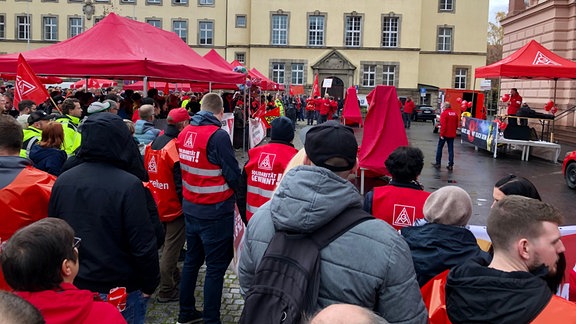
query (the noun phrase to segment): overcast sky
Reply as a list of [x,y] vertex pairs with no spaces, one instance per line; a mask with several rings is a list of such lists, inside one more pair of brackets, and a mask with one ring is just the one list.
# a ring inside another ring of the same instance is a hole
[[494,19],[496,13],[500,11],[507,12],[508,10],[508,6],[509,0],[489,0],[489,21],[495,22]]

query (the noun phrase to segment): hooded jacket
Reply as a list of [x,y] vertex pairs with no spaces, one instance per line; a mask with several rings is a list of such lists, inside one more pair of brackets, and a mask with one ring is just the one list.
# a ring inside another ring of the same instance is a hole
[[[415,276],[414,270],[408,247],[402,238],[387,224],[379,219],[364,221],[340,236],[321,251],[320,284],[317,309],[336,303],[347,303],[359,305],[374,310],[391,323],[427,323],[427,315]],[[276,230],[304,233],[310,233],[321,227],[347,209],[362,207],[362,198],[354,185],[327,169],[315,166],[298,166],[285,174],[271,200],[260,207],[250,220],[245,233],[243,248],[239,263],[239,277],[242,290],[246,293],[251,287],[255,272],[270,241]]]
[[410,248],[419,285],[422,286],[431,279],[445,270],[450,269],[465,262],[467,260],[474,257],[482,257],[489,261],[491,258],[488,253],[482,251],[479,247],[473,234],[466,228],[441,224],[432,223],[428,223],[422,226],[405,227],[400,230],[402,235]]
[[80,290],[73,285],[68,283],[61,283],[61,290],[48,290],[36,292],[16,292],[16,294],[29,302],[39,310],[44,318],[47,324],[62,324],[75,323],[92,324],[101,323],[116,324],[127,323],[122,315],[113,305],[102,301],[95,301],[95,294],[87,290]]
[[136,121],[134,126],[135,130],[134,136],[138,141],[139,143],[144,144],[148,144],[154,140],[160,133],[161,131],[155,128],[153,123],[141,119]]
[[[108,293],[111,288],[123,286],[130,292],[138,289],[147,294],[153,293],[159,282],[159,265],[157,247],[157,239],[147,205],[147,195],[140,178],[125,170],[133,165],[133,160],[142,161],[138,149],[121,117],[108,113],[100,113],[90,116],[85,122],[82,134],[82,144],[78,153],[79,164],[60,175],[53,188],[49,206],[49,216],[57,217],[65,220],[74,228],[76,235],[82,238],[80,249],[80,270],[75,282],[77,287],[97,292]],[[145,173],[142,165],[138,167]]]
[[453,323],[530,323],[538,316],[551,300],[552,294],[545,281],[541,278],[531,273],[522,271],[506,272],[488,267],[488,263],[484,261],[475,259],[451,270],[447,278],[446,289],[446,307],[449,319]]

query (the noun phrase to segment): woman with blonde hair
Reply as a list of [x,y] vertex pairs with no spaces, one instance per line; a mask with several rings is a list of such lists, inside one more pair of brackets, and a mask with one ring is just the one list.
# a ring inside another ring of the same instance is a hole
[[67,154],[62,148],[64,140],[64,133],[62,124],[55,122],[49,122],[46,127],[42,131],[41,141],[36,145],[31,148],[29,157],[36,168],[44,171],[56,176],[59,176],[62,171],[62,167],[67,158]]

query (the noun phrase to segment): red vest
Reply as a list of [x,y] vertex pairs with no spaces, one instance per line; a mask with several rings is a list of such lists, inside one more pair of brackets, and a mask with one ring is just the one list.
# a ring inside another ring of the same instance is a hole
[[176,139],[172,139],[160,150],[153,150],[150,144],[146,146],[144,160],[149,177],[149,181],[147,185],[151,192],[157,205],[160,219],[161,222],[169,222],[182,215],[182,206],[175,189],[174,176],[173,170],[175,163],[179,162],[178,151],[176,145]]
[[285,169],[292,158],[299,150],[285,144],[273,143],[269,144],[253,148],[249,152],[249,160],[245,167],[247,178],[246,213],[247,220],[249,220],[257,209],[271,198],[276,187],[283,175]]
[[233,195],[233,191],[228,185],[222,174],[222,168],[208,161],[207,152],[207,145],[210,138],[220,127],[214,125],[198,126],[189,125],[178,135],[178,144],[180,163],[182,171],[183,189],[183,195],[184,199],[197,204],[215,204],[226,200]]
[[[26,166],[16,177],[10,184],[0,190],[0,238],[2,242],[8,240],[17,230],[34,222],[48,216],[48,205],[52,188],[56,178],[48,173],[36,169],[31,166]],[[12,290],[5,282],[0,268],[0,290]]]
[[416,219],[423,219],[423,206],[430,193],[428,192],[410,188],[406,188],[390,185],[379,187],[374,188],[372,212],[373,216],[385,221],[397,230],[403,227],[413,226]]

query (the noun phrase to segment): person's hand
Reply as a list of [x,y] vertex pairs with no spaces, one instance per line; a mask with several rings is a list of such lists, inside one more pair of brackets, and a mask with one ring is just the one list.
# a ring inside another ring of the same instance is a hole
[[142,293],[142,297],[145,298],[149,298],[152,296],[149,294]]
[[442,136],[440,136],[440,139],[444,140],[444,137]]

